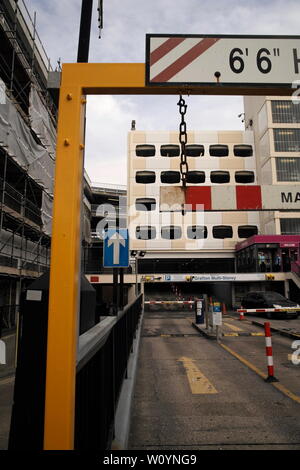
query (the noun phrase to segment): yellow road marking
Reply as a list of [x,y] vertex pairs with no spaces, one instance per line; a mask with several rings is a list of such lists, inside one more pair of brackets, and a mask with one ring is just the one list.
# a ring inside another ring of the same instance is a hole
[[231,332],[233,333],[224,333],[223,337],[224,336],[233,337],[238,337],[239,336],[238,333]]
[[236,332],[239,332],[244,331],[242,329],[234,325],[232,325],[228,323],[225,323],[224,321],[224,325],[225,325],[232,330]]
[[265,334],[263,333],[258,332],[256,333],[251,333],[251,336],[265,336]]
[[[255,366],[230,348],[221,343],[219,343],[223,349],[224,349],[239,360],[249,368],[258,374],[261,378],[266,379],[267,377],[268,376],[261,371]],[[294,401],[300,404],[300,397],[296,395],[285,387],[285,386],[277,382],[274,382],[269,384],[273,386]]]
[[190,358],[186,357],[181,357],[177,362],[182,362],[187,374],[187,376],[192,394],[214,394],[218,393],[214,386],[211,383],[198,368],[195,364],[195,361]]

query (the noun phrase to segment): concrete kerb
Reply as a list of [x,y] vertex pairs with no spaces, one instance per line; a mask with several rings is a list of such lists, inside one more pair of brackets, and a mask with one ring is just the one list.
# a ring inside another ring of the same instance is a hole
[[205,327],[202,327],[197,324],[193,322],[192,321],[192,326],[202,335],[208,339],[215,340],[217,339],[217,337],[215,333],[211,333],[206,330]]
[[124,379],[116,412],[115,419],[115,438],[112,444],[112,450],[126,450],[128,446],[131,418],[131,412],[134,392],[136,377],[138,357],[144,313],[142,313],[136,335],[136,338],[133,343],[133,351],[129,358],[127,372],[127,378]]
[[[289,338],[296,339],[300,339],[300,334],[295,333],[288,331],[283,330],[279,328],[273,327],[272,326],[270,327],[271,331],[272,331],[281,335],[281,336],[285,336]],[[264,328],[264,323],[263,323],[256,321],[251,321],[252,324],[259,327]]]

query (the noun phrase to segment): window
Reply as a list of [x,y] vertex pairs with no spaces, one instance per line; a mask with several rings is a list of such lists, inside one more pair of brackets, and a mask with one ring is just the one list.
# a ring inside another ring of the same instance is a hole
[[206,239],[207,237],[207,227],[205,226],[189,226],[191,227],[187,227],[187,237],[190,239]]
[[186,152],[186,156],[191,157],[199,157],[204,155],[204,147],[203,145],[193,144],[189,144],[185,146]]
[[155,156],[155,145],[141,144],[143,145],[136,145],[136,156],[143,157],[150,157]]
[[210,156],[221,157],[227,157],[229,153],[228,147],[227,145],[215,144],[216,145],[211,145],[209,146],[209,150]]
[[296,105],[291,101],[280,100],[276,100],[271,102],[272,114],[272,118],[274,123],[300,123],[300,110],[298,105]]
[[239,171],[235,172],[235,179],[236,183],[245,183],[243,184],[249,183],[253,183],[255,179],[255,177],[254,172],[250,171]]
[[136,174],[136,182],[138,183],[147,184],[154,183],[156,179],[156,176],[154,171],[137,171]]
[[162,171],[161,174],[161,182],[170,184],[179,183],[180,181],[180,172],[178,171]]
[[211,182],[214,183],[222,184],[223,183],[228,183],[230,180],[230,173],[227,171],[212,171],[210,175]]
[[300,218],[281,218],[280,220],[281,230],[281,234],[286,235],[300,235]]
[[206,182],[205,181],[205,172],[203,171],[188,171],[187,176],[187,180],[186,178],[187,183],[197,184]]
[[180,226],[166,226],[161,228],[161,237],[164,239],[172,240],[176,239],[180,239],[182,234]]
[[213,238],[222,239],[228,238],[232,238],[233,236],[233,231],[231,226],[221,225],[219,226],[217,226],[213,227],[213,232],[212,230],[213,236]]
[[238,237],[241,238],[248,238],[254,235],[256,235],[258,234],[258,230],[257,226],[246,225],[244,226],[239,226],[238,229]]
[[300,158],[292,158],[290,157],[284,158],[279,157],[275,159],[276,163],[277,179],[279,181],[299,182],[300,180]]
[[155,210],[156,206],[156,200],[153,198],[137,198],[136,201],[135,206],[136,204],[136,210],[143,211],[150,211]]
[[275,151],[280,152],[300,152],[300,129],[287,128],[287,129],[273,129],[274,135],[274,143]]
[[245,144],[241,144],[239,145],[234,145],[233,149],[234,155],[234,156],[241,157],[249,157],[253,156],[253,150],[252,145]]
[[137,227],[136,228],[136,238],[142,240],[146,240],[155,239],[156,235],[156,228],[152,226],[139,226]]
[[178,157],[180,154],[180,149],[179,145],[167,144],[169,145],[161,145],[160,150],[161,156],[172,157]]

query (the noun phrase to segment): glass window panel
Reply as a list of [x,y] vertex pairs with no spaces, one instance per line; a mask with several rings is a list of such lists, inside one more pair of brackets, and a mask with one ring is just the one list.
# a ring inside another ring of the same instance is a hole
[[287,128],[287,129],[273,129],[274,135],[274,143],[275,151],[280,152],[300,152],[300,129]]
[[272,118],[274,123],[300,123],[300,106],[296,105],[291,101],[280,100],[276,100],[271,102],[272,112]]
[[281,229],[281,234],[286,235],[300,235],[300,218],[282,218],[280,219]]
[[276,163],[277,179],[278,181],[299,182],[300,180],[300,158],[291,158],[293,157],[281,158],[275,158]]

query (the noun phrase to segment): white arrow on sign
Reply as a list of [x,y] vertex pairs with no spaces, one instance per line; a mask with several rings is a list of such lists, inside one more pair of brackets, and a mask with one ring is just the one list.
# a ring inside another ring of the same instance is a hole
[[112,244],[113,246],[113,264],[117,264],[116,265],[120,263],[120,245],[124,246],[125,248],[126,244],[126,241],[122,235],[119,233],[117,232],[112,235],[112,236],[108,241],[107,247],[108,246],[109,248]]

